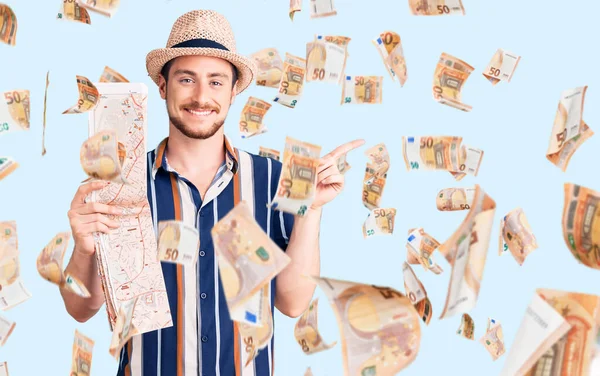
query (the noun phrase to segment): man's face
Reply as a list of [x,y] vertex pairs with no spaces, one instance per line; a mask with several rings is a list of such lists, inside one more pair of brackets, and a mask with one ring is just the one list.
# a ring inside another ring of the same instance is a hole
[[168,81],[160,76],[159,86],[161,97],[165,100],[170,121],[181,133],[190,138],[199,139],[207,139],[214,135],[223,125],[235,95],[232,83],[233,72],[231,63],[219,58],[202,56],[182,56],[173,60],[168,75]]

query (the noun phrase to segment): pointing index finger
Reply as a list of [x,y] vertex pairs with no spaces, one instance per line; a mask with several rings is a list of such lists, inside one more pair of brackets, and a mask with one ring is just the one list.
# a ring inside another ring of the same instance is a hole
[[325,158],[331,158],[336,159],[345,154],[365,144],[365,140],[363,139],[357,139],[355,140],[354,140],[339,146],[324,157]]

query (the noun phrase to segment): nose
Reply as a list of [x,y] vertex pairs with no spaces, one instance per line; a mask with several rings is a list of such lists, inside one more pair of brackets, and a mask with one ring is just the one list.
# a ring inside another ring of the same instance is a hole
[[209,86],[208,82],[204,82],[202,79],[196,86],[194,92],[194,99],[199,103],[202,105],[208,102],[210,98],[209,97],[208,92],[209,94]]

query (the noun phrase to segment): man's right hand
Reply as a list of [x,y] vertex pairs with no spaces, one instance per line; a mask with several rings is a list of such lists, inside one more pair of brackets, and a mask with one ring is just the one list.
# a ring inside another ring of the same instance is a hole
[[69,218],[72,233],[75,243],[75,250],[87,255],[91,255],[95,252],[93,234],[95,232],[109,233],[111,229],[117,228],[121,225],[118,221],[109,219],[106,214],[118,215],[122,214],[120,209],[104,204],[93,202],[85,202],[86,196],[92,192],[106,187],[109,183],[105,181],[92,181],[79,187],[73,199],[69,210],[67,214]]

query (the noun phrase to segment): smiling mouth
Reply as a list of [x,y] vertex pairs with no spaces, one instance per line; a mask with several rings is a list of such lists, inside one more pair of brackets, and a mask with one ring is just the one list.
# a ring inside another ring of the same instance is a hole
[[212,110],[194,110],[186,108],[184,110],[194,116],[199,117],[205,117],[210,115],[214,112],[216,111]]

